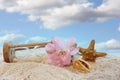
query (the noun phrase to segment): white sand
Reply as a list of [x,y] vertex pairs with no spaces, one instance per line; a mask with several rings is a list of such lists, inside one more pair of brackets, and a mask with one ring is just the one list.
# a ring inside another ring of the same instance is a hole
[[57,67],[52,65],[47,64],[45,57],[41,57],[37,58],[29,57],[26,59],[20,60],[16,63],[9,63],[1,62],[0,65],[0,80],[120,80],[120,57],[106,56],[107,57],[97,58],[97,59],[96,63],[90,63],[92,68],[91,72],[87,73],[76,72],[72,72],[71,70],[61,67]]

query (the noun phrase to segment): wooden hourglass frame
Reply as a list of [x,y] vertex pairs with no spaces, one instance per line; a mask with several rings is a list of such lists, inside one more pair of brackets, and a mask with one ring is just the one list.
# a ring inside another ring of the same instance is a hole
[[3,47],[3,57],[5,62],[10,63],[12,62],[15,57],[15,51],[21,50],[25,50],[27,48],[32,49],[36,46],[38,46],[40,48],[45,47],[45,45],[46,45],[50,42],[44,42],[32,44],[25,44],[13,45],[8,42],[4,42]]

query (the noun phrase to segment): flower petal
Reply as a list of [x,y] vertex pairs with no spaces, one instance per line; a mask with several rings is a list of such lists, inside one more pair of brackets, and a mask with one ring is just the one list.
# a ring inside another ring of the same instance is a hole
[[52,39],[52,43],[55,44],[57,49],[64,49],[65,47],[65,41],[58,37],[53,37]]
[[75,43],[76,45],[76,39],[74,38],[70,38],[69,40],[68,38],[67,45],[66,45],[68,48],[76,46]]
[[70,52],[71,55],[75,55],[78,51],[79,53],[79,48],[77,47],[75,48],[71,51]]
[[52,65],[60,66],[69,65],[71,62],[71,58],[72,60],[71,56],[75,54],[79,51],[79,49],[76,44],[76,40],[73,38],[70,39],[66,42],[60,38],[58,37],[53,37],[51,43],[47,44],[45,47],[46,50],[48,54],[48,59],[49,63],[54,64]]
[[50,43],[49,43],[45,46],[45,50],[46,50],[48,54],[51,54],[55,52],[56,51],[55,46],[54,44]]
[[65,56],[62,58],[64,65],[70,65],[71,61],[71,55],[67,53],[66,56]]

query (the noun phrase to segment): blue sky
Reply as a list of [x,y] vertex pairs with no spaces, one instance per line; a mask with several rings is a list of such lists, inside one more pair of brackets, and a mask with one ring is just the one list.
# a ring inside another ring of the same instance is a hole
[[[120,8],[119,10],[120,1],[118,0],[103,0],[105,1],[99,0],[73,0],[75,1],[69,0],[58,0],[60,1],[52,0],[47,1],[43,0],[38,0],[35,2],[32,0],[8,0],[10,1],[5,0],[1,0],[0,3],[0,45],[2,49],[3,41],[8,40],[15,44],[24,43],[29,43],[45,41],[50,41],[52,37],[56,36],[60,37],[64,39],[67,39],[71,37],[75,37],[79,46],[83,47],[87,47],[89,43],[92,39],[96,39],[96,49],[101,51],[105,51],[109,53],[118,54],[120,53]],[[32,3],[33,5],[30,4]]]

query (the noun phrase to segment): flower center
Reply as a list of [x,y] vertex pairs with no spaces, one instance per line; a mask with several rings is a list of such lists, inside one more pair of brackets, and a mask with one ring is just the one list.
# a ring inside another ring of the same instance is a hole
[[58,56],[65,56],[66,55],[66,51],[63,50],[59,52]]

